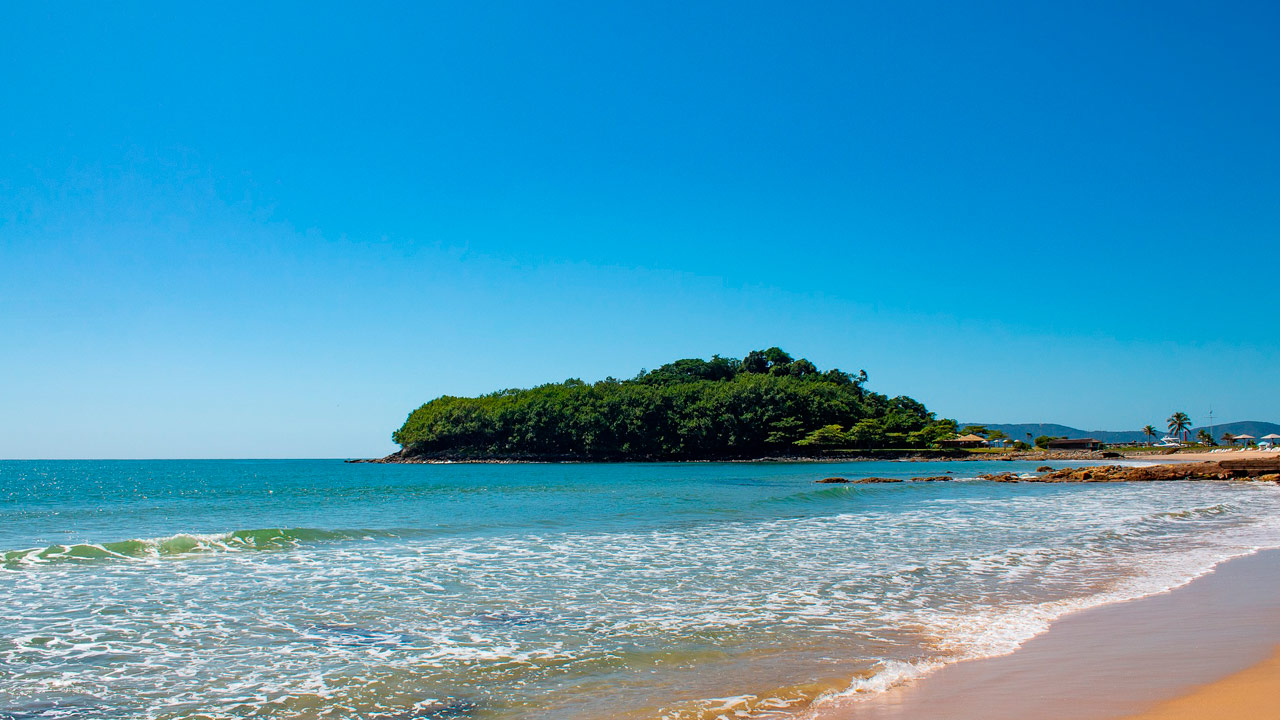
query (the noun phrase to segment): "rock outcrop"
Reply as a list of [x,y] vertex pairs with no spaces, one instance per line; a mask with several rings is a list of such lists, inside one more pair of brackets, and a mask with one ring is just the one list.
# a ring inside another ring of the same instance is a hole
[[1272,482],[1280,481],[1280,459],[1256,461],[1227,461],[1168,464],[1140,467],[1111,465],[1051,470],[1040,476],[1023,477],[1010,472],[979,476],[985,480],[1000,482],[1142,482],[1244,480]]

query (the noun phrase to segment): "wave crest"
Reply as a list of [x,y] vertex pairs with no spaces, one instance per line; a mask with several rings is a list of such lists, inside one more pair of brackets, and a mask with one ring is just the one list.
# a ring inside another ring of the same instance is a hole
[[199,534],[183,533],[161,538],[145,539],[132,539],[103,543],[54,544],[41,548],[6,551],[0,554],[0,567],[11,570],[54,563],[117,560],[132,560],[224,552],[267,551],[291,549],[305,543],[368,539],[380,537],[396,537],[393,533],[371,530],[329,530],[310,528],[265,528],[240,530],[217,534]]

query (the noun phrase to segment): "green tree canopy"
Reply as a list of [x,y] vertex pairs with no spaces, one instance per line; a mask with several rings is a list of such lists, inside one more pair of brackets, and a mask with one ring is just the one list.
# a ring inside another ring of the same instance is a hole
[[843,447],[847,445],[850,439],[843,431],[843,427],[837,424],[831,424],[815,430],[808,434],[802,439],[796,442],[796,445],[803,446],[836,447]]
[[799,447],[878,447],[936,440],[942,435],[934,415],[916,400],[903,396],[892,398],[865,390],[866,371],[851,374],[837,369],[821,370],[813,363],[775,347],[751,352],[741,360],[722,358],[677,360],[623,382],[612,378],[590,384],[577,379],[530,388],[505,390],[478,397],[441,396],[414,410],[392,437],[410,455],[447,457],[556,457],[590,459],[683,459],[762,456]]

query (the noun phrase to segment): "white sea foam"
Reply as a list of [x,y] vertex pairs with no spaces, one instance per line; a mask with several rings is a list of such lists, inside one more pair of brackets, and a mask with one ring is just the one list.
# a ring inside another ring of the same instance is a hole
[[[962,613],[924,611],[918,618],[937,638],[938,658],[926,661],[887,663],[870,677],[854,679],[846,689],[820,697],[813,704],[810,715],[820,715],[822,708],[831,703],[865,698],[924,677],[953,662],[998,656],[1014,652],[1029,640],[1048,631],[1054,622],[1069,614],[1114,603],[1130,601],[1173,590],[1207,574],[1223,562],[1267,549],[1280,547],[1280,517],[1270,515],[1257,518],[1245,530],[1213,531],[1197,539],[1204,545],[1190,552],[1171,548],[1125,558],[1133,573],[1106,585],[1097,592],[1053,601],[970,608]],[[1158,514],[1165,519],[1221,515],[1230,510],[1222,505]],[[1128,525],[1148,524],[1154,517],[1134,518]],[[1259,492],[1274,496],[1274,489],[1265,486],[1257,488]]]
[[[270,532],[192,536],[195,546],[233,550],[195,554],[199,561],[54,563],[5,576],[0,598],[13,614],[0,635],[0,660],[15,672],[0,679],[0,712],[11,712],[25,691],[97,699],[111,716],[147,719],[200,711],[229,718],[250,708],[266,717],[299,717],[317,702],[370,714],[437,706],[493,718],[599,716],[601,698],[661,717],[782,717],[814,703],[809,689],[776,696],[759,689],[779,666],[796,672],[775,687],[831,676],[858,677],[816,703],[873,694],[962,658],[1008,653],[1068,612],[1166,590],[1207,571],[1218,561],[1280,543],[1280,494],[1275,487],[1181,484],[1159,487],[1016,487],[963,483],[894,489],[851,489],[831,512],[727,521],[703,517],[654,529],[539,531],[398,537],[357,531],[274,537]],[[282,552],[238,552],[245,543]],[[871,502],[884,497],[910,497],[910,502]]]

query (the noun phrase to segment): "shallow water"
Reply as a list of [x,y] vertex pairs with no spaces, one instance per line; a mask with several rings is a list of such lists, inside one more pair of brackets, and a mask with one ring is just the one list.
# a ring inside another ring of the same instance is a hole
[[1280,487],[1237,483],[1169,483],[1157,485],[1016,485],[971,481],[846,486],[813,484],[827,475],[975,475],[996,470],[1028,471],[1040,463],[668,464],[568,465],[346,465],[336,461],[0,462],[0,717],[239,718],[642,718],[789,717],[838,695],[872,691],[954,659],[1007,652],[1069,610],[1156,592],[1202,573],[1224,558],[1280,544]]

